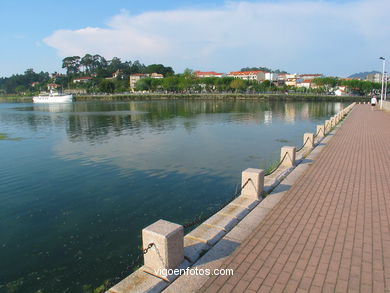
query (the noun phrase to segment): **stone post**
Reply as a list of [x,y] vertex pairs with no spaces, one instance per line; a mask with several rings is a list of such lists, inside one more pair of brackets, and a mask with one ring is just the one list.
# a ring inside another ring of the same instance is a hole
[[[250,168],[248,168],[242,172],[242,183],[241,188],[242,186],[241,196],[254,199],[260,199],[264,188],[264,171],[260,169]],[[250,179],[250,181],[246,184],[247,180]]]
[[325,136],[325,132],[324,127],[325,129],[324,125],[317,125],[317,131],[316,131],[318,139],[319,138],[321,138]]
[[146,268],[156,275],[159,275],[159,269],[172,269],[178,267],[184,260],[184,241],[183,239],[184,235],[183,226],[163,220],[158,220],[158,221],[150,225],[142,230],[142,235],[143,249],[147,249],[148,245],[153,243],[153,245],[144,256],[144,264]]
[[[289,146],[285,146],[281,148],[281,153],[280,160],[284,160],[281,164],[282,166],[289,167],[295,166],[296,150],[296,148],[294,147]],[[287,153],[287,155],[285,154]],[[286,155],[286,158],[285,156]]]
[[312,149],[314,146],[314,134],[312,133],[304,133],[303,140],[303,144],[305,144],[303,148],[303,149],[308,150]]

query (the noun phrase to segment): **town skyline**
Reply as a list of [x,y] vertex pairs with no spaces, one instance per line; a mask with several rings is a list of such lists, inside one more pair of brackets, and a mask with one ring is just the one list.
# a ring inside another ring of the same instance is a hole
[[386,29],[389,25],[384,13],[390,8],[390,3],[384,0],[334,1],[289,1],[283,0],[273,3],[261,1],[196,1],[171,1],[167,4],[160,1],[151,1],[146,4],[141,1],[132,1],[131,5],[125,1],[113,0],[109,7],[102,1],[84,1],[76,6],[76,2],[56,3],[53,8],[55,12],[50,20],[50,10],[45,9],[48,1],[38,1],[31,3],[25,0],[17,1],[5,0],[2,6],[1,29],[7,46],[2,46],[0,58],[0,76],[4,77],[23,72],[30,67],[36,71],[61,72],[61,60],[66,56],[82,56],[87,52],[112,58],[116,56],[124,60],[138,60],[145,64],[162,64],[172,67],[175,72],[183,72],[185,68],[204,71],[228,72],[246,67],[262,66],[294,73],[321,73],[327,76],[346,77],[354,73],[381,69],[380,56],[387,57],[385,52],[390,51],[390,29]]

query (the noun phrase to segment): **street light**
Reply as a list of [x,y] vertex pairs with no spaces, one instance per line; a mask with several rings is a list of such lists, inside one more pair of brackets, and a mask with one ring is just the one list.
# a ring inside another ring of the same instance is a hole
[[387,90],[388,76],[387,72],[385,72],[385,85],[384,89],[385,87],[384,94],[384,99],[386,102],[387,98]]
[[383,57],[378,58],[383,61],[382,64],[383,62],[382,75],[382,80],[381,95],[381,101],[380,108],[382,109],[383,104],[384,84],[384,80],[385,64],[385,58]]

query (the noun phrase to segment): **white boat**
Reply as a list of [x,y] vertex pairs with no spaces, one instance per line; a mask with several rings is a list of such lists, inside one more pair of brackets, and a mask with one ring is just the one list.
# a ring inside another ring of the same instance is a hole
[[50,93],[48,94],[42,94],[33,97],[33,102],[36,103],[68,103],[73,102],[73,95],[71,94],[61,94],[57,92],[50,91]]

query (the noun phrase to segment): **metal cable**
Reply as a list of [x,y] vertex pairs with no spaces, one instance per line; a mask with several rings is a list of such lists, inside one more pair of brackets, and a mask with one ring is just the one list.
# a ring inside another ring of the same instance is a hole
[[319,135],[321,128],[319,128],[317,132],[314,136],[313,138],[315,138]]
[[298,149],[295,151],[297,152],[301,151],[305,146],[309,140],[310,138],[311,137],[307,137],[307,138],[303,145]]
[[266,176],[268,176],[274,173],[280,166],[282,164],[288,153],[287,151],[276,167],[270,171],[266,172],[265,175]]

